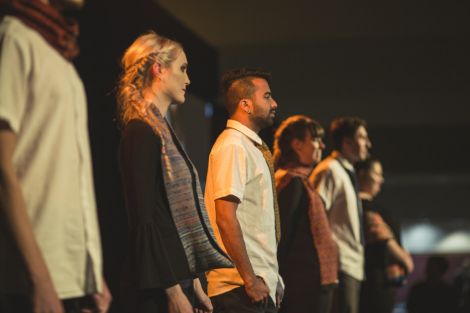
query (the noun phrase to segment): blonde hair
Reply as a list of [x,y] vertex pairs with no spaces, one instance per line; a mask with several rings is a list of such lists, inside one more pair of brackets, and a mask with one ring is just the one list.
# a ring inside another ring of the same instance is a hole
[[157,63],[164,67],[168,67],[177,57],[182,50],[182,44],[159,35],[152,31],[150,31],[137,38],[125,52],[121,60],[122,72],[118,86],[117,101],[120,121],[124,125],[132,119],[139,117],[139,112],[143,112],[144,108],[143,95],[143,90],[150,86],[154,76],[150,70],[153,64]]

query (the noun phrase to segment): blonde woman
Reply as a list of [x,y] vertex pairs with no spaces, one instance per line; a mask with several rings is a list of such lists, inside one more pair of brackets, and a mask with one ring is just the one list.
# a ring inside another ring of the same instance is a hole
[[182,104],[185,100],[185,93],[190,82],[187,71],[188,65],[186,55],[179,43],[150,32],[137,38],[126,51],[122,59],[123,70],[118,93],[118,102],[121,121],[123,126],[120,150],[120,164],[129,222],[129,245],[124,278],[125,294],[130,312],[212,312],[212,305],[201,286],[198,275],[210,269],[231,266],[231,262],[215,242],[205,210],[197,172],[165,117],[170,104]]

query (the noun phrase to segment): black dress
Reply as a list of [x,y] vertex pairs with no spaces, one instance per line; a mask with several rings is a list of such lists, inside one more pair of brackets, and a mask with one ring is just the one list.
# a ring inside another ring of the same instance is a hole
[[127,256],[123,273],[123,296],[130,312],[167,312],[167,304],[164,289],[180,283],[189,300],[194,304],[194,295],[192,287],[193,276],[190,272],[185,253],[175,225],[172,218],[163,180],[161,161],[161,141],[148,124],[141,120],[132,120],[126,126],[122,134],[119,157],[129,225],[128,246]]
[[[387,279],[386,272],[386,267],[394,262],[389,255],[387,248],[387,241],[378,241],[380,242],[368,243],[365,247],[365,272],[366,280],[362,283],[361,290],[360,313],[391,313],[394,307],[395,301],[396,286],[392,282]],[[379,214],[387,225],[391,228],[395,238],[399,239],[399,225],[391,216],[388,212],[380,208],[375,202],[368,200],[362,200],[362,205],[365,212],[375,212]]]
[[321,313],[326,313],[330,311],[333,298],[334,285],[328,286],[321,286],[320,279],[319,263],[310,227],[310,222],[308,213],[309,203],[309,197],[300,177],[294,177],[287,186],[280,191],[278,195],[281,223],[281,232],[282,234],[278,249],[278,256],[280,273],[284,280],[285,284],[285,293],[280,312],[293,313],[310,312]]

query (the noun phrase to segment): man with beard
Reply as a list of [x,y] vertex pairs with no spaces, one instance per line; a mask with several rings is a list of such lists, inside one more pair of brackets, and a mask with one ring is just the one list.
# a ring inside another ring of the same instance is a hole
[[222,78],[222,87],[229,116],[226,129],[220,134],[210,153],[205,196],[206,206],[218,241],[234,262],[237,268],[213,270],[207,273],[208,293],[214,305],[214,312],[276,312],[283,294],[283,281],[278,273],[277,252],[277,243],[280,237],[279,214],[274,186],[272,160],[270,151],[258,135],[259,130],[272,125],[278,103],[272,98],[269,84],[270,74],[259,69],[242,68],[227,71]]
[[333,141],[334,150],[330,156],[318,164],[310,178],[315,188],[324,202],[333,236],[338,246],[340,268],[339,275],[339,288],[334,302],[340,313],[358,313],[361,282],[364,278],[364,237],[362,207],[359,197],[357,180],[353,165],[357,162],[366,159],[371,145],[366,128],[366,123],[361,119],[354,117],[341,117],[334,120],[330,126],[330,131]]
[[87,125],[86,98],[82,83],[71,61],[78,53],[77,38],[79,25],[61,15],[61,11],[83,6],[83,0],[28,0],[1,0],[0,23],[0,290],[0,312],[40,313],[75,312],[107,312],[111,297],[102,276],[102,265],[100,241],[93,184]]

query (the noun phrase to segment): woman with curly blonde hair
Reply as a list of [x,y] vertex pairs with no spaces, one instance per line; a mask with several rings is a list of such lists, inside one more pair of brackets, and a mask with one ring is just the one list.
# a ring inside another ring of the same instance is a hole
[[123,70],[118,92],[118,106],[123,127],[120,151],[120,164],[129,222],[129,238],[128,255],[125,265],[124,288],[130,312],[212,312],[211,302],[202,289],[198,275],[210,269],[225,267],[231,267],[231,261],[217,245],[205,210],[197,172],[165,117],[170,104],[182,104],[185,100],[185,93],[190,82],[187,71],[188,65],[186,55],[179,43],[158,35],[152,31],[138,37],[126,51],[122,59]]

